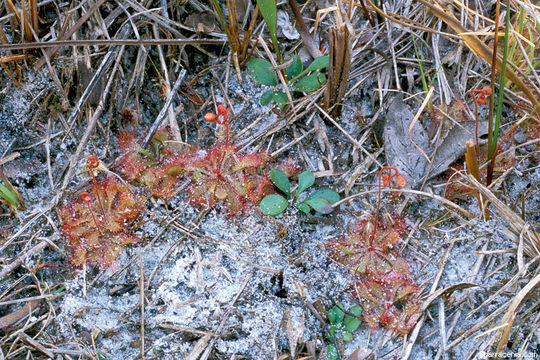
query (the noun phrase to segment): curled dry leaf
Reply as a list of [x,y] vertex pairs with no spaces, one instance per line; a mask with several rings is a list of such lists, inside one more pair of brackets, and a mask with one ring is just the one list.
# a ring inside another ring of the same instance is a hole
[[[411,188],[415,188],[423,182],[426,176],[432,178],[447,170],[450,164],[455,161],[464,154],[466,140],[475,141],[475,121],[464,119],[458,122],[450,122],[445,125],[439,139],[432,140],[420,122],[416,122],[411,128],[414,116],[408,105],[403,102],[401,96],[396,96],[390,105],[387,114],[384,130],[384,146],[388,164],[392,164],[403,172]],[[487,133],[487,126],[482,122],[479,126],[479,137]],[[432,128],[431,133],[435,132]]]

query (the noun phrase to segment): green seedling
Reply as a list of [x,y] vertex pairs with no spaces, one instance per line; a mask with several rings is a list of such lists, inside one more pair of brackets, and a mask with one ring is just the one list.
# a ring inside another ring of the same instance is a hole
[[358,329],[362,322],[360,319],[362,312],[362,307],[356,306],[351,307],[346,315],[342,305],[338,304],[329,309],[327,313],[329,322],[330,323],[326,338],[328,342],[326,349],[327,355],[329,360],[338,360],[338,352],[334,343],[336,338],[341,338],[345,341],[353,341],[353,333]]
[[281,63],[282,60],[278,42],[277,41],[277,5],[275,0],[257,0],[257,4],[259,8],[265,22],[268,28],[274,49],[276,53],[278,60]]
[[0,201],[7,205],[12,209],[16,210],[24,207],[24,201],[23,199],[15,187],[13,187],[8,178],[4,174],[0,168],[0,179],[4,184],[0,183]]
[[20,204],[18,195],[17,194],[14,190],[12,190],[0,183],[0,201],[3,202],[14,209],[18,208]]
[[286,197],[278,194],[267,195],[260,203],[260,207],[264,214],[274,216],[283,213],[290,204],[294,205],[301,211],[308,214],[312,209],[321,214],[330,214],[333,210],[333,204],[340,200],[340,195],[333,190],[324,188],[317,190],[309,195],[302,201],[298,203],[298,198],[303,192],[314,184],[315,178],[314,174],[309,171],[305,171],[299,175],[297,188],[293,195],[291,192],[291,184],[286,174],[282,170],[274,168],[270,173],[270,178],[272,182]]
[[[328,67],[329,63],[329,56],[323,56],[315,59],[305,70],[299,56],[292,56],[292,62],[286,69],[286,78],[290,93],[309,93],[317,90],[325,83],[326,79],[325,75],[318,70]],[[262,94],[260,100],[260,104],[264,106],[268,104],[272,101],[276,104],[282,106],[289,101],[286,93],[282,90],[277,88],[278,83],[278,78],[271,63],[264,59],[256,58],[252,58],[247,65],[250,74],[254,80],[264,85],[273,87]]]

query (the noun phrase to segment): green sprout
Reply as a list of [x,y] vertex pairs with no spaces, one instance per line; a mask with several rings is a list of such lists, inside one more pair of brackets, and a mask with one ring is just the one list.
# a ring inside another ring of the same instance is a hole
[[[286,69],[286,74],[287,82],[291,87],[290,93],[299,92],[309,93],[317,90],[325,83],[326,79],[325,75],[318,70],[328,67],[329,63],[329,56],[322,56],[317,58],[304,70],[302,62],[298,56],[294,55],[292,58],[292,62]],[[246,64],[250,74],[256,82],[273,87],[263,93],[260,99],[260,104],[264,106],[268,104],[273,100],[275,104],[282,106],[289,101],[286,93],[282,90],[276,88],[279,82],[276,73],[272,69],[272,65],[268,60],[257,58],[253,58]]]
[[326,337],[328,343],[326,347],[326,352],[329,360],[338,360],[338,352],[334,343],[336,338],[338,337],[348,342],[353,340],[353,334],[363,322],[359,318],[362,313],[362,306],[354,306],[350,308],[346,315],[343,307],[340,303],[327,310],[328,318],[330,325]]
[[16,189],[12,185],[4,174],[0,168],[0,178],[5,184],[0,183],[0,202],[3,202],[11,208],[16,210],[22,207],[24,208],[24,203],[22,198]]
[[260,208],[265,215],[270,215],[274,216],[284,212],[290,203],[295,206],[301,211],[307,214],[312,209],[321,214],[330,214],[334,209],[332,205],[340,200],[340,195],[333,190],[324,188],[317,190],[309,195],[302,201],[298,203],[298,198],[303,192],[314,184],[315,178],[314,174],[309,171],[305,171],[299,175],[298,182],[298,186],[293,196],[291,193],[291,184],[286,174],[281,170],[275,168],[270,171],[270,178],[272,182],[279,190],[285,194],[286,198],[278,194],[267,195],[260,203]]

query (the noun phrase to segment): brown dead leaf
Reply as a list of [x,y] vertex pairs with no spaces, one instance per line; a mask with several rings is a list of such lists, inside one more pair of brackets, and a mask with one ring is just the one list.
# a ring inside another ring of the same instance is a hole
[[185,21],[185,25],[193,28],[196,32],[208,34],[212,32],[216,29],[217,20],[212,12],[206,11],[201,12],[196,12],[191,14],[187,17]]
[[371,350],[364,348],[360,347],[353,351],[346,359],[347,360],[366,360],[372,357],[373,353]]

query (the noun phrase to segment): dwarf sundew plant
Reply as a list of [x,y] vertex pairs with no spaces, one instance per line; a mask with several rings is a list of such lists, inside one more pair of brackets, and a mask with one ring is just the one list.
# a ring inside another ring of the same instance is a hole
[[86,263],[99,265],[102,269],[112,265],[118,255],[127,244],[138,242],[138,237],[131,234],[130,225],[141,213],[145,203],[142,197],[134,194],[126,185],[111,177],[102,180],[98,180],[90,187],[89,192],[82,192],[78,198],[71,201],[60,209],[58,215],[62,224],[60,228],[71,250],[70,262],[77,267]]
[[212,146],[207,152],[202,155],[193,157],[186,163],[186,171],[192,179],[188,189],[189,200],[196,205],[207,208],[212,208],[220,203],[226,210],[229,215],[234,215],[245,211],[254,205],[259,203],[264,196],[274,191],[273,186],[264,170],[269,159],[268,155],[262,152],[248,153],[239,152],[237,145],[224,143]]
[[118,159],[118,168],[120,173],[130,182],[135,181],[149,188],[153,196],[167,198],[174,195],[180,178],[184,171],[184,165],[187,160],[190,150],[188,149],[181,153],[170,143],[171,137],[167,129],[163,128],[158,130],[152,139],[150,150],[143,148],[137,141],[133,133],[125,132],[120,135],[119,140],[120,148],[126,152]]
[[392,217],[388,215],[378,219],[369,218],[359,220],[350,233],[346,235],[331,241],[326,244],[330,251],[330,259],[350,270],[355,280],[353,286],[353,295],[359,299],[364,310],[363,319],[368,325],[374,328],[384,326],[401,334],[405,334],[411,330],[419,316],[419,305],[418,301],[419,287],[415,284],[407,261],[399,255],[394,246],[400,239],[405,227],[403,219],[397,216]]
[[[326,243],[331,260],[344,267],[349,269],[354,278],[353,295],[359,299],[364,310],[362,319],[371,327],[383,326],[400,334],[407,334],[412,328],[420,316],[420,304],[418,298],[420,289],[415,283],[408,263],[395,248],[406,228],[405,221],[401,216],[386,214],[380,217],[381,191],[382,186],[390,186],[400,189],[406,185],[406,180],[395,167],[387,166],[381,169],[379,173],[379,189],[377,210],[375,214],[358,220],[349,233]],[[389,169],[391,174],[385,174]]]

